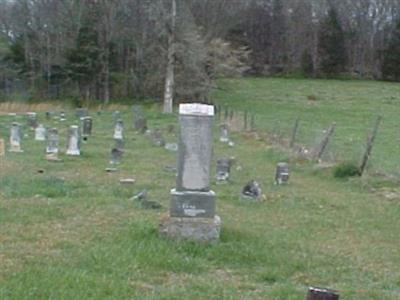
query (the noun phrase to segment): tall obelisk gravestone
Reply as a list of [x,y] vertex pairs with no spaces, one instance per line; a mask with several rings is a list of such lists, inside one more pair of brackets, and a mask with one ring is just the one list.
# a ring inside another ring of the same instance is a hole
[[178,164],[178,174],[176,184],[176,188],[171,190],[171,199],[169,215],[160,226],[160,232],[171,238],[182,239],[189,239],[201,241],[213,241],[219,239],[220,225],[220,219],[215,213],[215,193],[210,190],[210,175],[213,139],[212,134],[214,107],[210,105],[200,104],[180,104],[179,113],[180,132],[179,137]]

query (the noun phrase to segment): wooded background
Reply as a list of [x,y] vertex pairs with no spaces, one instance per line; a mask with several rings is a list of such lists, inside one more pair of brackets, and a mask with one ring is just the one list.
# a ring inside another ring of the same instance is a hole
[[206,101],[216,78],[222,76],[262,75],[380,79],[400,81],[400,1],[396,0],[121,0],[0,0],[0,99],[35,98],[71,98],[108,103],[112,99],[162,99],[165,92],[168,65],[174,66],[174,99],[189,101]]

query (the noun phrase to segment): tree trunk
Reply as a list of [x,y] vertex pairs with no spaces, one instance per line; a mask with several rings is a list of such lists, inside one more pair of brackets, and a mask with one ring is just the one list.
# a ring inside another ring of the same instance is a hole
[[174,86],[175,80],[174,76],[175,62],[175,30],[176,8],[176,1],[172,0],[172,17],[168,40],[168,57],[166,74],[165,83],[164,96],[164,100],[163,113],[173,113],[173,106]]

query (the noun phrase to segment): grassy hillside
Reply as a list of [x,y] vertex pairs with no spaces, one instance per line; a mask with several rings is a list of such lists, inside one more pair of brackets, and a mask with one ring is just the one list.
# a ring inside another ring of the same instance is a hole
[[[220,242],[213,245],[201,245],[189,242],[174,242],[158,237],[157,228],[160,218],[167,212],[170,188],[174,187],[175,176],[163,168],[175,163],[176,154],[153,146],[148,137],[134,133],[131,127],[131,110],[127,107],[122,115],[126,125],[126,153],[117,173],[105,173],[112,142],[112,111],[107,111],[98,116],[93,110],[94,134],[82,148],[82,157],[67,157],[61,153],[62,164],[44,161],[44,143],[33,141],[33,133],[24,128],[23,153],[8,153],[0,159],[0,299],[304,299],[308,284],[339,289],[342,299],[400,299],[400,262],[398,233],[400,229],[400,191],[395,187],[376,188],[374,178],[343,180],[334,179],[330,169],[316,171],[311,163],[300,161],[266,141],[255,140],[251,134],[233,133],[234,148],[218,142],[217,127],[215,132],[214,160],[223,155],[237,157],[230,184],[211,186],[217,195],[217,211],[223,222]],[[260,129],[269,129],[277,119],[290,126],[298,114],[304,121],[302,131],[306,139],[313,118],[321,130],[332,121],[338,122],[337,140],[346,133],[352,133],[348,126],[358,128],[353,135],[361,140],[365,137],[365,126],[370,126],[377,112],[385,114],[384,126],[395,130],[397,119],[398,86],[390,84],[369,82],[314,81],[270,79],[224,81],[224,89],[214,95],[215,100],[228,103],[233,107],[252,110],[258,114],[257,123]],[[251,178],[260,182],[264,195],[262,202],[248,203],[238,198],[242,187]],[[273,186],[274,169],[277,161],[289,160],[292,172],[289,186]],[[148,107],[146,111],[150,128],[166,129],[169,124],[176,124],[176,117],[163,116],[156,107]],[[144,210],[128,198],[144,188],[148,189],[150,198],[161,203],[164,207],[159,210]],[[77,122],[70,111],[67,123],[46,122],[42,112],[39,118],[48,126],[57,126],[61,131],[61,149],[65,149],[65,131],[68,124]],[[390,150],[389,143],[395,145],[395,138],[386,140],[387,135],[380,134],[375,154]],[[0,116],[0,135],[8,138],[8,126],[14,118],[10,116]],[[133,187],[120,186],[118,179],[132,176],[137,180]],[[389,166],[393,149],[379,159]],[[165,134],[168,142],[176,141],[174,134]],[[312,94],[317,98],[311,105],[306,97]],[[25,124],[25,116],[17,116],[18,120]],[[337,141],[336,148],[346,144]]]
[[299,142],[310,148],[314,146],[321,137],[323,130],[327,129],[332,122],[337,122],[336,133],[330,146],[331,156],[340,161],[349,160],[358,162],[363,152],[367,136],[371,131],[377,116],[382,114],[383,120],[378,135],[370,164],[374,170],[397,174],[400,174],[400,162],[398,158],[400,154],[400,84],[383,82],[365,81],[313,80],[299,79],[270,79],[254,78],[250,79],[233,79],[221,81],[220,89],[214,93],[214,100],[240,110],[246,110],[257,114],[257,126],[261,130],[277,133],[289,138],[296,118],[300,118]]

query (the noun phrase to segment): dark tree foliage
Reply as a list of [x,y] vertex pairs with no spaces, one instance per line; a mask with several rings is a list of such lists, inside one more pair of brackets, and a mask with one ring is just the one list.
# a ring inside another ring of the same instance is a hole
[[80,28],[76,43],[76,46],[67,53],[67,61],[66,68],[68,75],[72,80],[77,82],[82,93],[87,93],[90,86],[94,80],[101,67],[99,60],[100,56],[97,33],[93,28],[85,26],[85,27]]
[[382,68],[382,73],[383,79],[388,80],[400,81],[400,20],[399,20],[395,29],[392,34],[387,47],[384,52]]
[[312,56],[310,52],[311,51],[305,50],[304,51],[301,58],[301,69],[303,76],[308,77],[310,77],[314,75],[314,64]]
[[334,9],[330,8],[327,16],[321,23],[318,34],[318,51],[319,63],[318,70],[321,74],[329,77],[338,75],[345,70],[346,62],[346,53],[344,32],[339,21],[338,15]]

